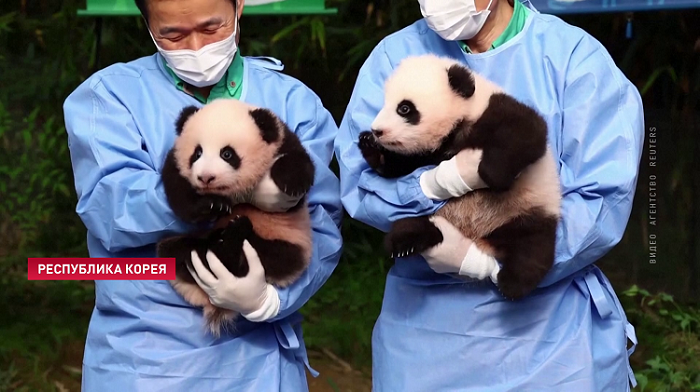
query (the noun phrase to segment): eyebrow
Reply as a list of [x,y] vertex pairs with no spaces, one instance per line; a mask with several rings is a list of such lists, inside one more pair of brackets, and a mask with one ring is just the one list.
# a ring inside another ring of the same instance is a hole
[[[162,36],[172,33],[186,33],[189,29],[182,28],[178,27],[168,27],[170,26],[159,29],[159,34]],[[196,28],[202,28],[209,27],[213,25],[220,25],[223,23],[223,19],[218,17],[213,17],[197,25]]]

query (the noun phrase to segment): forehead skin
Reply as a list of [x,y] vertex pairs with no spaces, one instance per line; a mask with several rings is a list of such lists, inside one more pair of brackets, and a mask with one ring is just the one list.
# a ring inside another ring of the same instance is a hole
[[231,35],[236,27],[236,14],[240,17],[244,4],[244,0],[239,0],[238,4],[239,12],[235,11],[232,0],[147,0],[149,26],[153,36],[159,46],[166,50],[177,50],[181,49],[198,50],[206,45],[223,40]]

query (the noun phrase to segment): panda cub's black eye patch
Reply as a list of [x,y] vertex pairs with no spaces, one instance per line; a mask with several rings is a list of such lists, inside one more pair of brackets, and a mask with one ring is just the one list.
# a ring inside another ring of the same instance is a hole
[[221,149],[220,153],[220,157],[225,161],[229,163],[233,168],[237,169],[240,167],[241,161],[240,157],[237,154],[234,149],[228,146]]
[[402,100],[397,106],[396,110],[398,115],[404,118],[409,124],[413,125],[417,125],[420,121],[420,112],[416,108],[414,104],[409,100]]
[[191,168],[194,162],[195,162],[200,158],[203,152],[202,148],[199,144],[195,149],[192,155],[191,155],[189,163]]

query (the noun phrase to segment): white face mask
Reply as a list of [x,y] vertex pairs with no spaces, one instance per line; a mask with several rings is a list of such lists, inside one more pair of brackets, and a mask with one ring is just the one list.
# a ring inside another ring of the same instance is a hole
[[478,12],[476,8],[474,0],[418,0],[420,4],[422,14],[426,19],[428,26],[444,39],[449,41],[458,40],[467,40],[473,38],[481,29],[485,23],[490,13],[489,9],[493,0],[490,1],[486,9]]
[[236,17],[236,23],[234,27],[233,32],[228,38],[214,43],[208,44],[196,51],[187,49],[175,50],[165,50],[159,47],[149,29],[149,32],[158,50],[165,59],[170,68],[184,81],[196,87],[200,87],[209,86],[217,83],[223,76],[232,62],[237,49],[235,39],[238,21]]

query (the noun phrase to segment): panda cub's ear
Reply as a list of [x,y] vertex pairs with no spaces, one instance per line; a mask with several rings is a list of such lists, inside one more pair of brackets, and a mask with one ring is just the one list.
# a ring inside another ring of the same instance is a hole
[[466,99],[472,97],[475,91],[475,81],[471,71],[462,65],[454,64],[447,71],[451,89],[458,95]]
[[280,137],[280,126],[275,115],[268,109],[262,108],[258,108],[250,111],[250,114],[257,126],[261,134],[262,139],[269,144],[277,141]]
[[183,129],[185,122],[195,113],[200,109],[195,106],[191,105],[182,109],[177,119],[176,124],[176,132],[179,137]]

